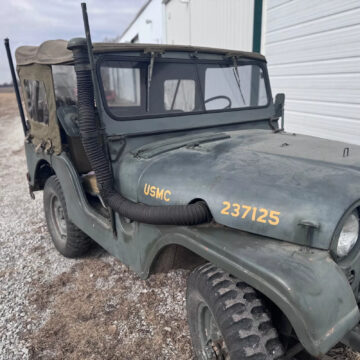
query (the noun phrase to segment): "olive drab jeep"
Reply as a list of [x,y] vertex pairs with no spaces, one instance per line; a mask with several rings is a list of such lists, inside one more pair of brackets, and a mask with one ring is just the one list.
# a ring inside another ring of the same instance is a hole
[[22,46],[16,50],[17,71],[25,107],[24,114],[7,39],[6,44],[24,130],[30,194],[42,190],[47,224],[55,247],[66,257],[83,256],[94,240],[145,279],[153,273],[179,267],[191,269],[187,291],[187,311],[194,352],[198,359],[266,359],[320,357],[339,342],[360,350],[359,306],[360,262],[359,222],[360,200],[360,147],[312,137],[287,133],[283,127],[284,96],[279,94],[273,102],[265,58],[257,53],[185,46],[108,43],[92,43],[85,4],[82,4],[86,38],[47,41],[39,46]]

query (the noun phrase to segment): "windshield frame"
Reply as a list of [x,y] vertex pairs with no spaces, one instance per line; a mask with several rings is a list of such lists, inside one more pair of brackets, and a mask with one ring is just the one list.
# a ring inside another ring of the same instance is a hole
[[[201,110],[185,112],[163,113],[155,114],[151,112],[139,115],[117,116],[108,105],[106,98],[105,91],[101,75],[101,65],[105,62],[113,61],[144,62],[149,64],[151,59],[149,55],[145,54],[133,55],[128,55],[120,53],[115,53],[113,54],[103,54],[98,57],[96,63],[96,73],[98,85],[104,110],[109,117],[117,121],[141,120],[148,119],[168,117],[173,117],[215,113],[234,112],[240,112],[244,110],[253,110],[265,109],[272,105],[272,95],[266,61],[257,60],[244,57],[237,57],[237,66],[248,65],[256,65],[261,68],[264,76],[264,81],[267,97],[267,101],[266,105],[258,106],[251,106],[227,109]],[[189,58],[165,57],[156,57],[154,64],[154,68],[158,62],[173,63],[181,63],[194,64],[196,68],[197,76],[199,82],[198,85],[202,94],[200,95],[204,97],[203,88],[202,90],[199,77],[198,64],[211,64],[232,65],[233,61],[231,57],[216,60],[203,58],[198,58],[194,56],[190,59],[191,53],[189,53]],[[147,103],[148,99],[146,94],[145,102]],[[145,76],[146,83],[145,86],[147,86],[147,77]]]

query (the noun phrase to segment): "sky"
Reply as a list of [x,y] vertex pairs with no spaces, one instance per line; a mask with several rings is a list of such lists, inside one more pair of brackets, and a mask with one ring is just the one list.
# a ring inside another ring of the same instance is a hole
[[[63,39],[68,40],[74,37],[84,37],[84,32],[81,9],[81,1],[77,0],[6,0],[1,3],[0,20],[0,35],[1,39],[0,56],[0,84],[11,81],[5,49],[2,40],[7,37],[10,39],[10,45],[13,53],[18,46],[25,45],[38,45],[46,40],[55,39]],[[105,39],[112,39],[120,35],[134,17],[146,0],[87,0],[87,7],[90,26],[93,42],[102,41]]]

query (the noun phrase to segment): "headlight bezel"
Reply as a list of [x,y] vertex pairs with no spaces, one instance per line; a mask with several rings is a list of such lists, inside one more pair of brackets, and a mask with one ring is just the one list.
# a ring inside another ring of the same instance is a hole
[[[357,205],[352,207],[344,214],[339,223],[334,234],[331,249],[331,251],[335,259],[339,262],[351,260],[360,250],[360,208],[358,203]],[[353,246],[346,256],[339,256],[338,251],[338,247],[341,233],[347,220],[355,211],[359,222],[359,227],[358,236],[354,246]]]

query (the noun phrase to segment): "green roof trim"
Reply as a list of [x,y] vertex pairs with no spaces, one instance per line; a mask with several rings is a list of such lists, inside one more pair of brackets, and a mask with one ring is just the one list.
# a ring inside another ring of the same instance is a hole
[[263,0],[254,0],[254,12],[253,33],[253,52],[261,53],[261,46],[262,26],[262,20],[263,4]]

